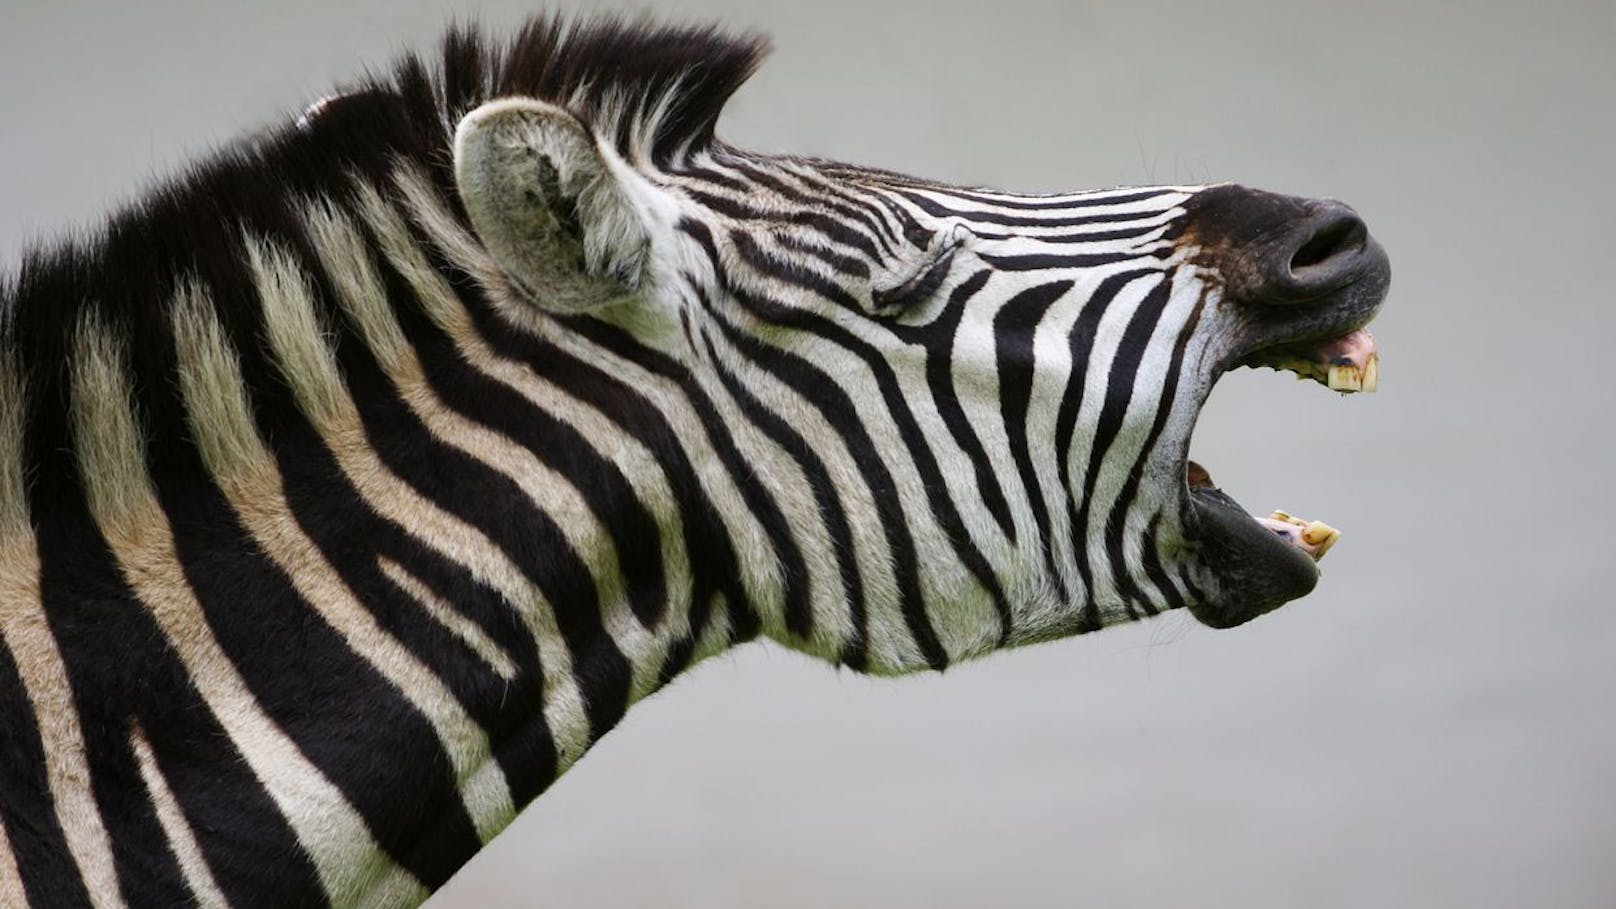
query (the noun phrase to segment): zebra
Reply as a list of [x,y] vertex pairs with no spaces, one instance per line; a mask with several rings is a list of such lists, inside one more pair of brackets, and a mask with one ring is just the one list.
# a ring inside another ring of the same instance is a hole
[[816,158],[746,152],[715,137],[719,113],[768,53],[762,35],[636,20],[537,17],[504,42],[458,26],[430,59],[414,53],[282,124],[220,150],[88,233],[28,250],[0,297],[0,906],[418,905],[647,696],[705,657],[762,638],[865,674],[908,674],[1182,608],[1215,628],[1241,624],[1311,591],[1330,531],[1283,515],[1254,519],[1187,457],[1196,416],[1218,377],[1239,366],[1274,366],[1344,391],[1374,390],[1376,360],[1365,328],[1387,296],[1389,259],[1350,207],[1219,183],[1030,195],[959,186]]

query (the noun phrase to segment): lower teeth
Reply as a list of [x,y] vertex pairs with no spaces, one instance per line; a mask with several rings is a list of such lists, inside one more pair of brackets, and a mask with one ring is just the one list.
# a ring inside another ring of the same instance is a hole
[[1260,523],[1302,550],[1316,561],[1321,559],[1340,538],[1339,531],[1321,522],[1301,520],[1283,511],[1275,511],[1268,519],[1258,518]]

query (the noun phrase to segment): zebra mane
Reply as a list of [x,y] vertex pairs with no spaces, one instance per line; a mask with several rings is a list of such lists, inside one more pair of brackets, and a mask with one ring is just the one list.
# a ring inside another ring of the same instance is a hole
[[[192,280],[221,289],[240,282],[248,233],[295,242],[302,233],[301,206],[308,199],[346,197],[357,180],[384,187],[402,160],[430,178],[459,216],[452,171],[451,143],[459,118],[486,100],[515,95],[534,97],[564,106],[630,159],[661,166],[714,145],[714,126],[728,98],[750,77],[770,49],[763,35],[608,16],[579,19],[553,14],[534,17],[508,41],[491,40],[475,25],[450,28],[433,56],[408,53],[311,108],[303,116],[228,144],[114,212],[96,227],[23,249],[15,274],[0,274],[0,366],[28,372],[65,364],[70,333],[93,309],[136,339],[162,331],[172,294]],[[252,336],[246,324],[232,327]]]
[[[572,22],[554,15],[531,19],[503,49],[492,47],[475,28],[453,28],[442,43],[442,63],[435,79],[450,129],[467,110],[487,99],[513,95],[534,97],[563,105],[602,135],[613,138],[622,153],[659,162],[703,150],[712,143],[716,121],[730,96],[751,76],[769,51],[768,39],[756,33],[730,34],[713,27],[676,26],[606,17]],[[405,95],[421,88],[419,62],[406,57],[394,75],[396,90]]]

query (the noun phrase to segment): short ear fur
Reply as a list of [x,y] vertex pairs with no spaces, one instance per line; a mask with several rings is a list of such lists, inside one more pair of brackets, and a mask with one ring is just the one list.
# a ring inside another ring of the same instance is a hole
[[647,279],[651,244],[649,207],[636,194],[637,175],[572,114],[558,106],[534,99],[516,98],[486,103],[465,116],[457,127],[454,149],[457,188],[477,235],[515,284],[537,304],[559,312],[583,312],[636,293]]

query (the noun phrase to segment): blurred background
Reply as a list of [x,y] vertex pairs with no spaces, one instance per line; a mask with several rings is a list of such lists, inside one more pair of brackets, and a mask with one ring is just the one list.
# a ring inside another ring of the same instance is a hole
[[[1282,507],[1344,529],[1317,593],[1243,628],[1213,633],[1183,614],[991,658],[941,675],[876,682],[763,644],[712,659],[640,707],[436,898],[433,907],[776,907],[1229,906],[1601,907],[1616,906],[1616,623],[1610,548],[1615,397],[1604,373],[1613,330],[1610,149],[1616,144],[1616,3],[1114,3],[1026,0],[979,3],[764,0],[684,0],[654,5],[560,3],[560,7],[649,10],[672,20],[714,20],[773,33],[778,52],[731,106],[720,133],[741,146],[835,157],[953,181],[1031,191],[1219,179],[1351,202],[1391,253],[1396,277],[1377,331],[1383,358],[1381,395],[1347,399],[1270,372],[1241,372],[1221,382],[1197,435],[1195,455],[1253,511]],[[294,110],[403,47],[426,48],[454,15],[508,28],[539,7],[534,2],[4,0],[0,38],[0,263],[9,269],[24,241],[83,223],[210,146]]]

